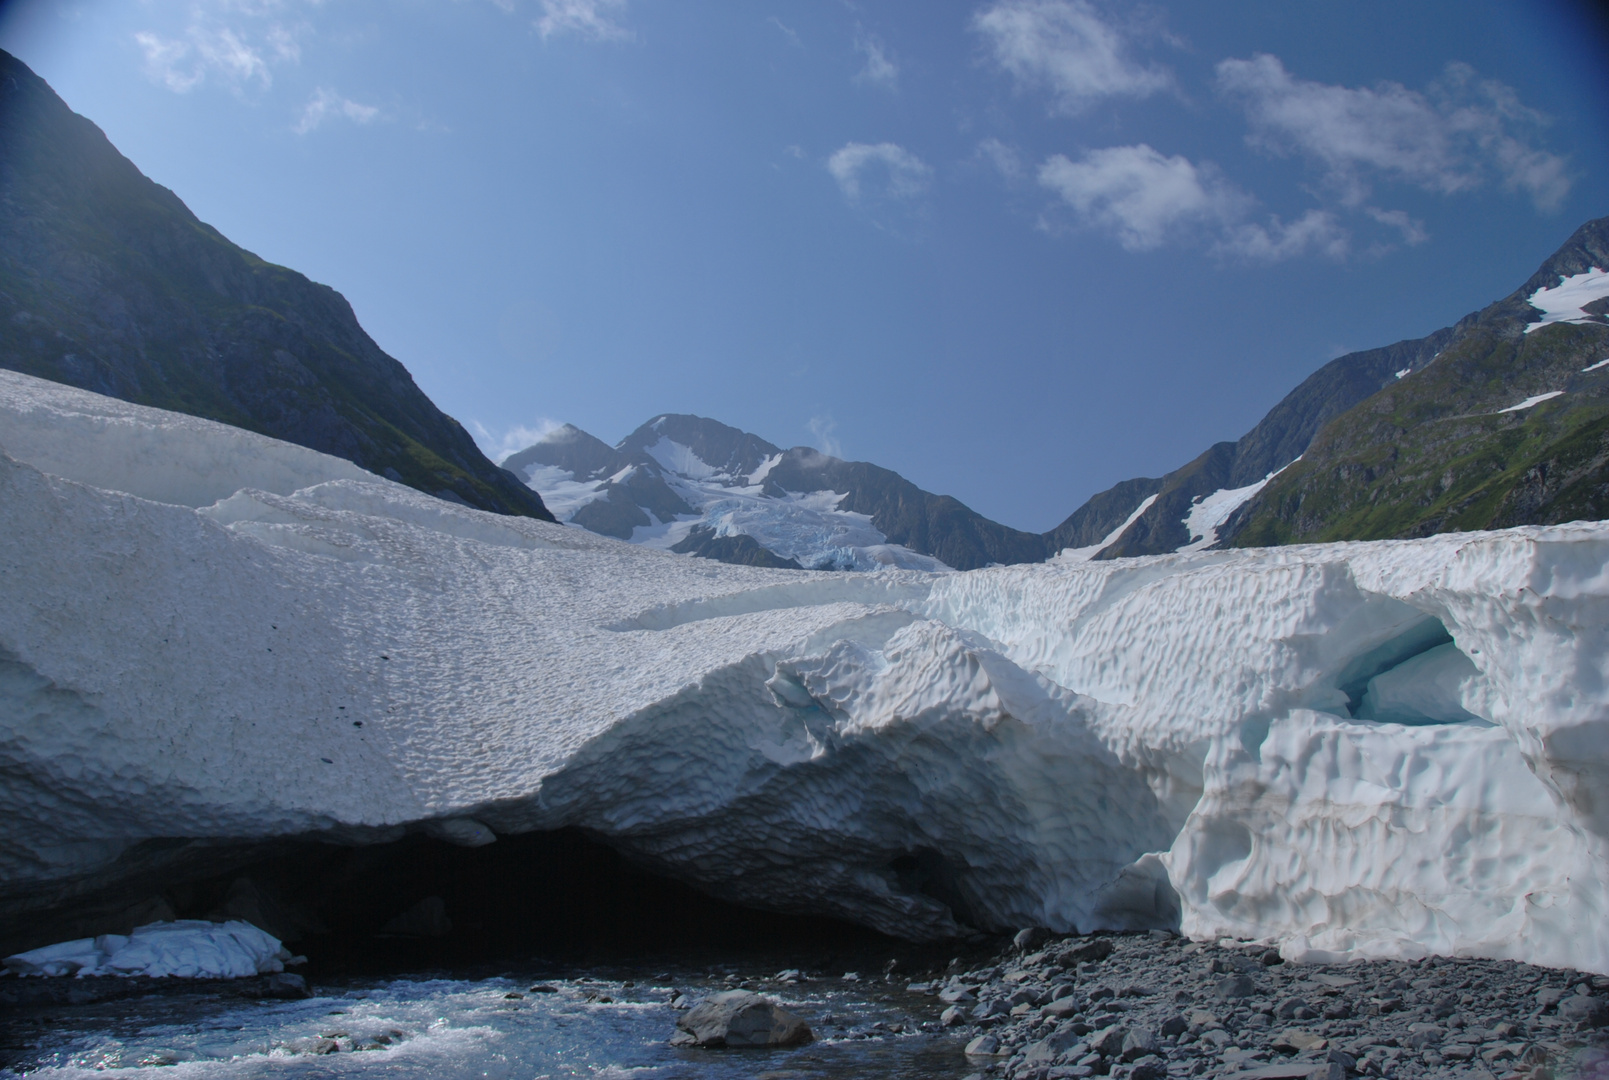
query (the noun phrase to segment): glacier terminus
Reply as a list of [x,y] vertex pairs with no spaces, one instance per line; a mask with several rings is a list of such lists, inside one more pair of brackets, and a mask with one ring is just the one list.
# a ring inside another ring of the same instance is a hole
[[939,939],[972,928],[1174,928],[1192,936],[1269,940],[1291,961],[1450,954],[1609,970],[1609,523],[1584,523],[1432,537],[981,568],[964,572],[819,572],[726,565],[452,504],[362,471],[348,462],[222,424],[130,404],[11,372],[0,372],[0,774],[0,914],[15,920],[161,864],[165,840],[296,838],[365,846],[419,831],[467,845],[534,830],[580,827],[644,866],[741,905],[841,917],[908,939]]

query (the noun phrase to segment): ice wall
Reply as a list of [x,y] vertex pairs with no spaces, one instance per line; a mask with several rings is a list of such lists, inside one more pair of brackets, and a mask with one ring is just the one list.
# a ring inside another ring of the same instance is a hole
[[4,372],[0,376],[0,853],[0,911],[18,911],[123,874],[130,845],[154,838],[317,836],[355,845],[422,830],[467,844],[526,830],[582,825],[647,864],[740,903],[839,915],[913,938],[1040,923],[1060,929],[1157,925],[1278,941],[1291,957],[1467,953],[1609,970],[1604,906],[1609,777],[1609,525],[1587,524],[1433,538],[1001,568],[952,575],[803,573],[732,566],[630,546],[573,529],[453,506],[292,446]]

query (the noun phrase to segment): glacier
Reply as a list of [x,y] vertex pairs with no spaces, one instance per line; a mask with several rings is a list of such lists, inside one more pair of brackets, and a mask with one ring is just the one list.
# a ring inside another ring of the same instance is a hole
[[1075,557],[961,573],[796,571],[727,565],[440,501],[327,456],[231,428],[0,371],[0,910],[10,919],[121,880],[136,852],[148,872],[166,840],[300,838],[362,846],[419,832],[470,845],[532,830],[580,827],[643,865],[739,904],[840,917],[911,939],[940,939],[968,928],[1177,928],[1192,936],[1267,940],[1293,961],[1438,954],[1508,958],[1609,973],[1609,522],[1390,541],[1190,553],[1096,562]]

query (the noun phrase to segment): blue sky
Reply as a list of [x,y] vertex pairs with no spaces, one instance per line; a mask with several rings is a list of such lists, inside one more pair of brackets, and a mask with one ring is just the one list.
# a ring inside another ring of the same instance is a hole
[[24,59],[149,175],[237,243],[344,292],[369,333],[493,451],[562,420],[612,442],[661,411],[709,415],[785,446],[804,444],[884,465],[1014,527],[1047,530],[1093,493],[1132,475],[1157,475],[1246,430],[1297,382],[1334,355],[1428,333],[1512,290],[1583,220],[1609,213],[1609,61],[1595,27],[1563,0],[1098,3],[1093,0],[874,3],[836,0],[199,0],[189,3],[14,0],[0,9],[0,45]]

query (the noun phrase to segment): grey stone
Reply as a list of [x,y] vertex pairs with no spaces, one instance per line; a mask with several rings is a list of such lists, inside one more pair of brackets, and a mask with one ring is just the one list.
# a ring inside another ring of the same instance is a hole
[[802,1019],[781,1008],[769,999],[748,991],[734,990],[717,994],[701,1002],[677,1020],[677,1028],[691,1037],[690,1044],[702,1047],[779,1047],[800,1045],[812,1041],[812,1032]]
[[292,973],[270,974],[262,980],[260,997],[284,1000],[306,999],[313,996],[305,979],[300,975]]
[[1537,1004],[1544,1009],[1550,1008],[1557,1005],[1564,997],[1567,991],[1563,989],[1554,987],[1548,987],[1537,990],[1536,997]]
[[1436,1019],[1445,1019],[1453,1015],[1458,1010],[1458,996],[1453,994],[1444,994],[1437,997],[1432,1005],[1431,1012]]
[[1074,999],[1070,997],[1061,997],[1046,1005],[1040,1010],[1040,1014],[1045,1017],[1055,1019],[1065,1019],[1076,1015],[1081,1011]]
[[1248,974],[1235,974],[1226,976],[1216,981],[1215,988],[1218,997],[1225,999],[1234,999],[1252,997],[1257,991],[1256,984]]
[[1037,948],[1051,937],[1051,932],[1043,927],[1030,927],[1018,931],[1013,940],[1015,947],[1025,953]]
[[953,1005],[941,1012],[940,1022],[943,1027],[953,1027],[966,1023],[966,1015],[959,1006]]
[[1609,1024],[1609,1004],[1599,997],[1578,995],[1565,998],[1559,1004],[1557,1010],[1559,1017],[1583,1030],[1596,1029]]
[[1060,962],[1065,966],[1071,967],[1084,963],[1095,963],[1106,960],[1113,952],[1114,946],[1111,938],[1091,938],[1062,952]]
[[938,995],[939,999],[949,1004],[955,1004],[971,1002],[976,1000],[976,996],[970,987],[960,984],[945,987]]
[[1121,1054],[1123,1060],[1131,1062],[1148,1055],[1157,1054],[1161,1047],[1156,1031],[1148,1027],[1135,1027],[1126,1034],[1122,1043]]
[[1181,1036],[1190,1026],[1189,1022],[1181,1015],[1175,1014],[1164,1020],[1158,1029],[1163,1037]]
[[1308,1003],[1300,997],[1292,997],[1278,1004],[1274,1013],[1281,1019],[1288,1020],[1297,1018],[1296,1014],[1298,1010],[1308,1008]]
[[1089,1040],[1092,1050],[1106,1057],[1117,1057],[1121,1052],[1127,1032],[1123,1027],[1114,1025],[1102,1029],[1094,1033]]
[[1078,1042],[1080,1038],[1071,1031],[1059,1030],[1031,1045],[1026,1051],[1025,1063],[1053,1062]]
[[984,1034],[974,1038],[965,1047],[964,1053],[969,1056],[994,1056],[1001,1052],[1001,1044],[999,1038],[991,1034]]
[[1166,1080],[1168,1073],[1166,1062],[1157,1057],[1151,1057],[1137,1062],[1129,1073],[1129,1080]]

